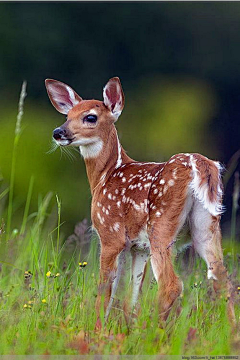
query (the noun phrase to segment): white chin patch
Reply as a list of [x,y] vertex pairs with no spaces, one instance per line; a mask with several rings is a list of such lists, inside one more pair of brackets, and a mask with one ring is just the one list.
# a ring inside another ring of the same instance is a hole
[[79,146],[80,148],[81,155],[82,155],[84,159],[91,158],[96,158],[100,153],[103,147],[103,141],[98,137],[94,137],[92,138],[82,138],[78,140],[72,142],[71,145],[75,146]]
[[56,144],[59,146],[66,146],[70,144],[70,141],[68,140],[55,140]]

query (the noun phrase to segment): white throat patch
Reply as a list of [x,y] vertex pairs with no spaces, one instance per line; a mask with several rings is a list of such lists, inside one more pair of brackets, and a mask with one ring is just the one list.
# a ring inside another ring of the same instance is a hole
[[[103,147],[103,141],[98,137],[94,137],[96,138],[88,139],[81,139],[79,142],[81,155],[82,155],[84,159],[97,157],[100,153]],[[91,141],[91,142],[88,141],[92,140]],[[84,143],[85,141],[85,145]]]

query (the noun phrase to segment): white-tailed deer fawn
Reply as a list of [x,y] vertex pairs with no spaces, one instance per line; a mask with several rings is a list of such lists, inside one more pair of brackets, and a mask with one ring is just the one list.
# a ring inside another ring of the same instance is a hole
[[[208,268],[208,278],[212,278],[215,291],[224,289],[229,296],[231,285],[224,265],[221,244],[220,216],[222,212],[222,200],[221,165],[199,154],[182,153],[172,156],[169,161],[162,163],[135,161],[128,156],[120,144],[114,123],[116,122],[124,107],[124,96],[119,79],[116,77],[109,80],[103,91],[103,101],[93,100],[84,100],[69,86],[59,81],[47,79],[46,86],[49,97],[54,107],[61,113],[67,115],[67,121],[53,132],[54,139],[61,146],[78,146],[85,161],[92,197],[91,217],[93,225],[99,235],[101,245],[100,268],[100,284],[96,307],[99,316],[101,297],[104,292],[105,317],[108,317],[119,279],[123,252],[130,247],[132,256],[132,270],[133,292],[131,302],[132,308],[136,304],[139,292],[142,284],[145,266],[149,256],[154,275],[158,283],[159,293],[159,308],[162,319],[166,319],[173,304],[182,291],[182,284],[174,270],[171,257],[172,245],[184,223],[189,220],[193,246],[206,263]],[[229,318],[234,319],[233,301],[230,296],[228,303]]]

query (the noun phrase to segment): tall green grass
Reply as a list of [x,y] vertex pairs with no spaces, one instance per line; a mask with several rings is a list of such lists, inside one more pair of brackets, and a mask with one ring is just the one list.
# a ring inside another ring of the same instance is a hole
[[[0,228],[0,315],[1,330],[0,354],[52,354],[108,354],[147,355],[160,354],[177,355],[181,354],[188,355],[231,355],[239,353],[240,346],[237,328],[233,330],[226,317],[226,298],[215,298],[210,281],[206,279],[206,265],[198,258],[192,269],[182,265],[181,258],[175,266],[184,282],[184,295],[179,301],[182,307],[181,313],[172,312],[164,328],[159,327],[157,304],[157,284],[153,279],[150,267],[148,268],[139,305],[140,310],[137,316],[126,319],[123,312],[123,302],[129,298],[130,260],[126,262],[125,269],[108,323],[100,330],[95,330],[96,317],[94,307],[97,291],[99,268],[99,247],[97,237],[92,237],[90,250],[87,256],[82,254],[77,249],[68,248],[61,234],[61,201],[51,193],[39,198],[36,212],[29,213],[31,198],[34,191],[34,178],[30,179],[25,208],[19,230],[11,228],[14,200],[15,167],[17,156],[17,149],[20,132],[16,131],[13,151],[12,172],[10,186],[0,194],[0,201],[9,193],[9,200],[7,208],[3,214],[7,222],[7,229],[5,233],[4,220]],[[237,289],[239,276],[239,262],[231,256],[226,256],[225,261]],[[230,246],[235,255],[239,249],[231,238],[229,242],[225,241],[226,255]],[[239,321],[239,300],[236,294],[236,317]],[[77,264],[86,260],[87,266],[83,268]],[[50,205],[55,197],[54,208]],[[23,101],[20,110],[23,111]]]
[[23,82],[20,95],[18,109],[17,119],[15,129],[15,134],[13,146],[12,160],[11,169],[11,173],[9,191],[8,216],[7,214],[7,236],[9,236],[11,227],[12,216],[13,206],[13,194],[14,190],[15,174],[16,164],[18,145],[21,134],[21,124],[23,115],[24,103],[25,97],[27,96],[26,91],[27,82]]
[[[99,250],[97,238],[93,237],[90,251],[87,257],[82,258],[80,254],[69,251],[66,247],[62,246],[57,250],[58,226],[52,232],[47,223],[49,201],[52,194],[48,194],[40,203],[31,227],[27,229],[24,236],[18,235],[13,239],[9,239],[5,254],[1,253],[0,257],[2,266],[0,278],[0,286],[1,290],[0,305],[1,337],[0,354],[126,354],[175,354],[199,354],[226,355],[238,353],[237,334],[233,334],[226,315],[226,299],[216,299],[212,290],[210,281],[206,280],[206,266],[198,259],[190,275],[186,270],[181,271],[181,277],[184,282],[184,294],[180,301],[183,309],[181,314],[172,313],[164,329],[158,328],[157,293],[157,284],[152,279],[150,268],[148,269],[140,302],[141,313],[130,321],[126,321],[122,309],[123,303],[129,296],[129,262],[126,263],[126,274],[120,285],[116,300],[107,325],[100,331],[95,331],[96,317],[94,307],[97,292],[98,274],[99,270],[98,255]],[[87,266],[81,269],[78,265],[79,261],[87,261]],[[231,258],[227,261],[230,272],[233,271]],[[236,315],[239,319],[239,308],[236,308]]]

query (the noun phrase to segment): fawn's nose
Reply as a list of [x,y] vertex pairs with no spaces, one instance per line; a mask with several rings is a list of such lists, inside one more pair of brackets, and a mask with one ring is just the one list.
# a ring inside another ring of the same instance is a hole
[[54,139],[58,140],[59,139],[60,139],[66,135],[66,130],[61,128],[57,128],[53,131],[53,135]]

